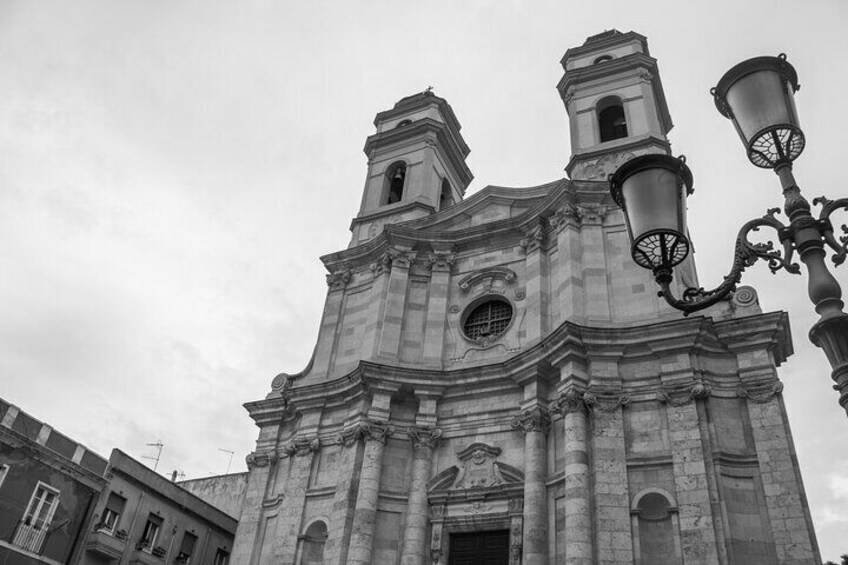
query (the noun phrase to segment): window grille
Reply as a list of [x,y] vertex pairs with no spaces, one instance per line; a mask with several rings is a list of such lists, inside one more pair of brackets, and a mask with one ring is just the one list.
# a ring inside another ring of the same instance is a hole
[[512,318],[512,306],[507,302],[502,300],[494,299],[481,303],[472,310],[466,318],[463,327],[464,332],[467,337],[474,340],[485,337],[493,337],[502,334],[507,328]]

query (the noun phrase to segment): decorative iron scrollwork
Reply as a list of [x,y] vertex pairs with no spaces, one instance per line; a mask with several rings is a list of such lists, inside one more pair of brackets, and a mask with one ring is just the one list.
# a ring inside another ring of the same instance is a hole
[[[763,217],[751,220],[742,226],[736,238],[733,264],[729,273],[718,287],[710,290],[692,287],[685,289],[681,298],[676,298],[671,291],[672,274],[671,269],[656,269],[655,277],[662,290],[657,293],[675,308],[683,311],[685,315],[712,305],[722,300],[735,291],[745,269],[751,266],[759,259],[765,260],[771,272],[775,273],[782,269],[793,274],[800,274],[800,266],[792,261],[794,253],[791,230],[774,216],[780,212],[779,208],[771,208]],[[749,233],[758,231],[762,227],[769,227],[775,230],[782,245],[782,250],[776,249],[774,243],[770,240],[763,243],[755,243],[748,239]]]
[[848,211],[848,198],[838,199],[834,201],[830,200],[822,196],[813,199],[813,204],[823,206],[819,216],[819,229],[825,242],[829,246],[834,250],[835,254],[831,259],[836,267],[844,262],[848,253],[848,227],[844,223],[840,226],[842,234],[838,238],[834,235],[830,215],[835,211],[842,209]]

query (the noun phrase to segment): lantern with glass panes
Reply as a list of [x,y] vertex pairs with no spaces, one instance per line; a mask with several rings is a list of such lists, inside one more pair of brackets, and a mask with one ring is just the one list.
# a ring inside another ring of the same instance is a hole
[[[673,307],[687,314],[703,309],[729,297],[735,290],[744,270],[760,259],[765,260],[773,274],[782,269],[800,275],[800,266],[792,261],[796,252],[808,269],[808,295],[820,317],[808,334],[812,343],[824,350],[833,370],[834,387],[840,394],[839,404],[848,412],[848,314],[844,313],[840,286],[825,264],[827,246],[833,250],[832,262],[837,266],[844,262],[848,245],[848,228],[844,224],[836,236],[829,216],[838,209],[848,210],[848,197],[832,201],[822,197],[814,198],[813,205],[822,205],[817,218],[811,214],[811,206],[801,193],[792,173],[792,163],[804,150],[805,138],[799,124],[793,96],[799,89],[796,71],[782,53],[779,57],[757,57],[738,64],[725,74],[711,92],[718,110],[732,122],[745,147],[748,158],[755,166],[774,170],[781,183],[785,200],[783,210],[789,220],[788,226],[776,218],[780,208],[769,209],[763,217],[748,221],[739,230],[735,244],[733,266],[721,284],[714,289],[686,288],[678,298],[672,293],[673,269],[689,255],[690,245],[686,224],[686,197],[692,193],[693,178],[684,158],[665,155],[643,155],[626,162],[610,178],[611,195],[624,212],[634,261],[644,268],[651,269],[660,288],[659,294]],[[749,234],[764,227],[774,228],[780,245],[749,241]]]

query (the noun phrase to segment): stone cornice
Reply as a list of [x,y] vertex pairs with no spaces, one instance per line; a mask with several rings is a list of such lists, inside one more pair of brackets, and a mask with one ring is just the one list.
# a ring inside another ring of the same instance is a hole
[[[479,390],[494,394],[518,390],[520,385],[515,379],[533,378],[542,370],[549,381],[554,382],[558,377],[556,368],[573,361],[585,366],[594,360],[605,359],[615,363],[624,358],[637,359],[641,356],[719,354],[729,356],[734,353],[724,346],[721,331],[733,328],[731,339],[743,341],[750,338],[761,348],[773,351],[776,361],[785,359],[790,342],[787,316],[783,311],[718,322],[700,316],[630,327],[591,327],[565,323],[536,345],[505,361],[488,365],[439,371],[432,368],[406,367],[363,361],[349,374],[330,380],[317,380],[300,387],[297,382],[287,391],[290,404],[280,397],[245,404],[256,423],[279,422],[280,414],[294,409],[306,409],[313,403],[324,406],[350,403],[354,398],[362,398],[370,388],[390,388],[391,392],[406,385],[417,393],[426,391],[435,398],[473,384]],[[690,392],[677,392],[676,387],[701,383],[709,387],[714,396],[734,396],[740,383],[738,376],[730,375],[691,380],[674,379],[667,383],[639,385],[626,392],[677,404]],[[596,391],[596,404],[606,405],[604,392]],[[693,391],[692,398],[702,397],[701,391]]]

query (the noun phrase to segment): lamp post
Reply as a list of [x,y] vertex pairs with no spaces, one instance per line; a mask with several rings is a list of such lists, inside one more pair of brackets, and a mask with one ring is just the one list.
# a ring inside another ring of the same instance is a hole
[[[748,158],[757,167],[773,169],[779,178],[785,199],[783,210],[789,220],[788,226],[776,218],[780,208],[769,209],[763,217],[747,221],[738,232],[735,244],[733,266],[721,284],[713,289],[687,287],[679,298],[672,293],[673,269],[688,256],[690,248],[686,225],[686,197],[692,193],[693,176],[684,159],[658,154],[639,156],[625,163],[610,177],[611,195],[624,212],[631,244],[631,255],[638,265],[652,270],[660,289],[659,293],[671,306],[688,314],[713,305],[734,292],[744,270],[760,259],[765,260],[773,274],[782,269],[800,275],[800,266],[792,261],[796,251],[807,268],[809,297],[820,317],[808,333],[812,343],[824,350],[833,370],[834,389],[840,393],[839,403],[848,413],[848,314],[844,313],[841,288],[825,264],[826,246],[835,251],[831,261],[837,266],[844,262],[848,247],[848,227],[843,225],[839,236],[835,236],[830,216],[837,209],[848,209],[848,198],[832,201],[823,197],[815,198],[812,204],[821,206],[818,218],[814,217],[792,174],[792,163],[804,150],[805,138],[799,124],[793,96],[799,87],[796,71],[782,53],[779,57],[758,57],[744,61],[728,71],[711,91],[718,111],[731,120],[745,147]],[[748,235],[762,227],[774,228],[781,246],[777,249],[771,241],[764,243],[750,242]]]

